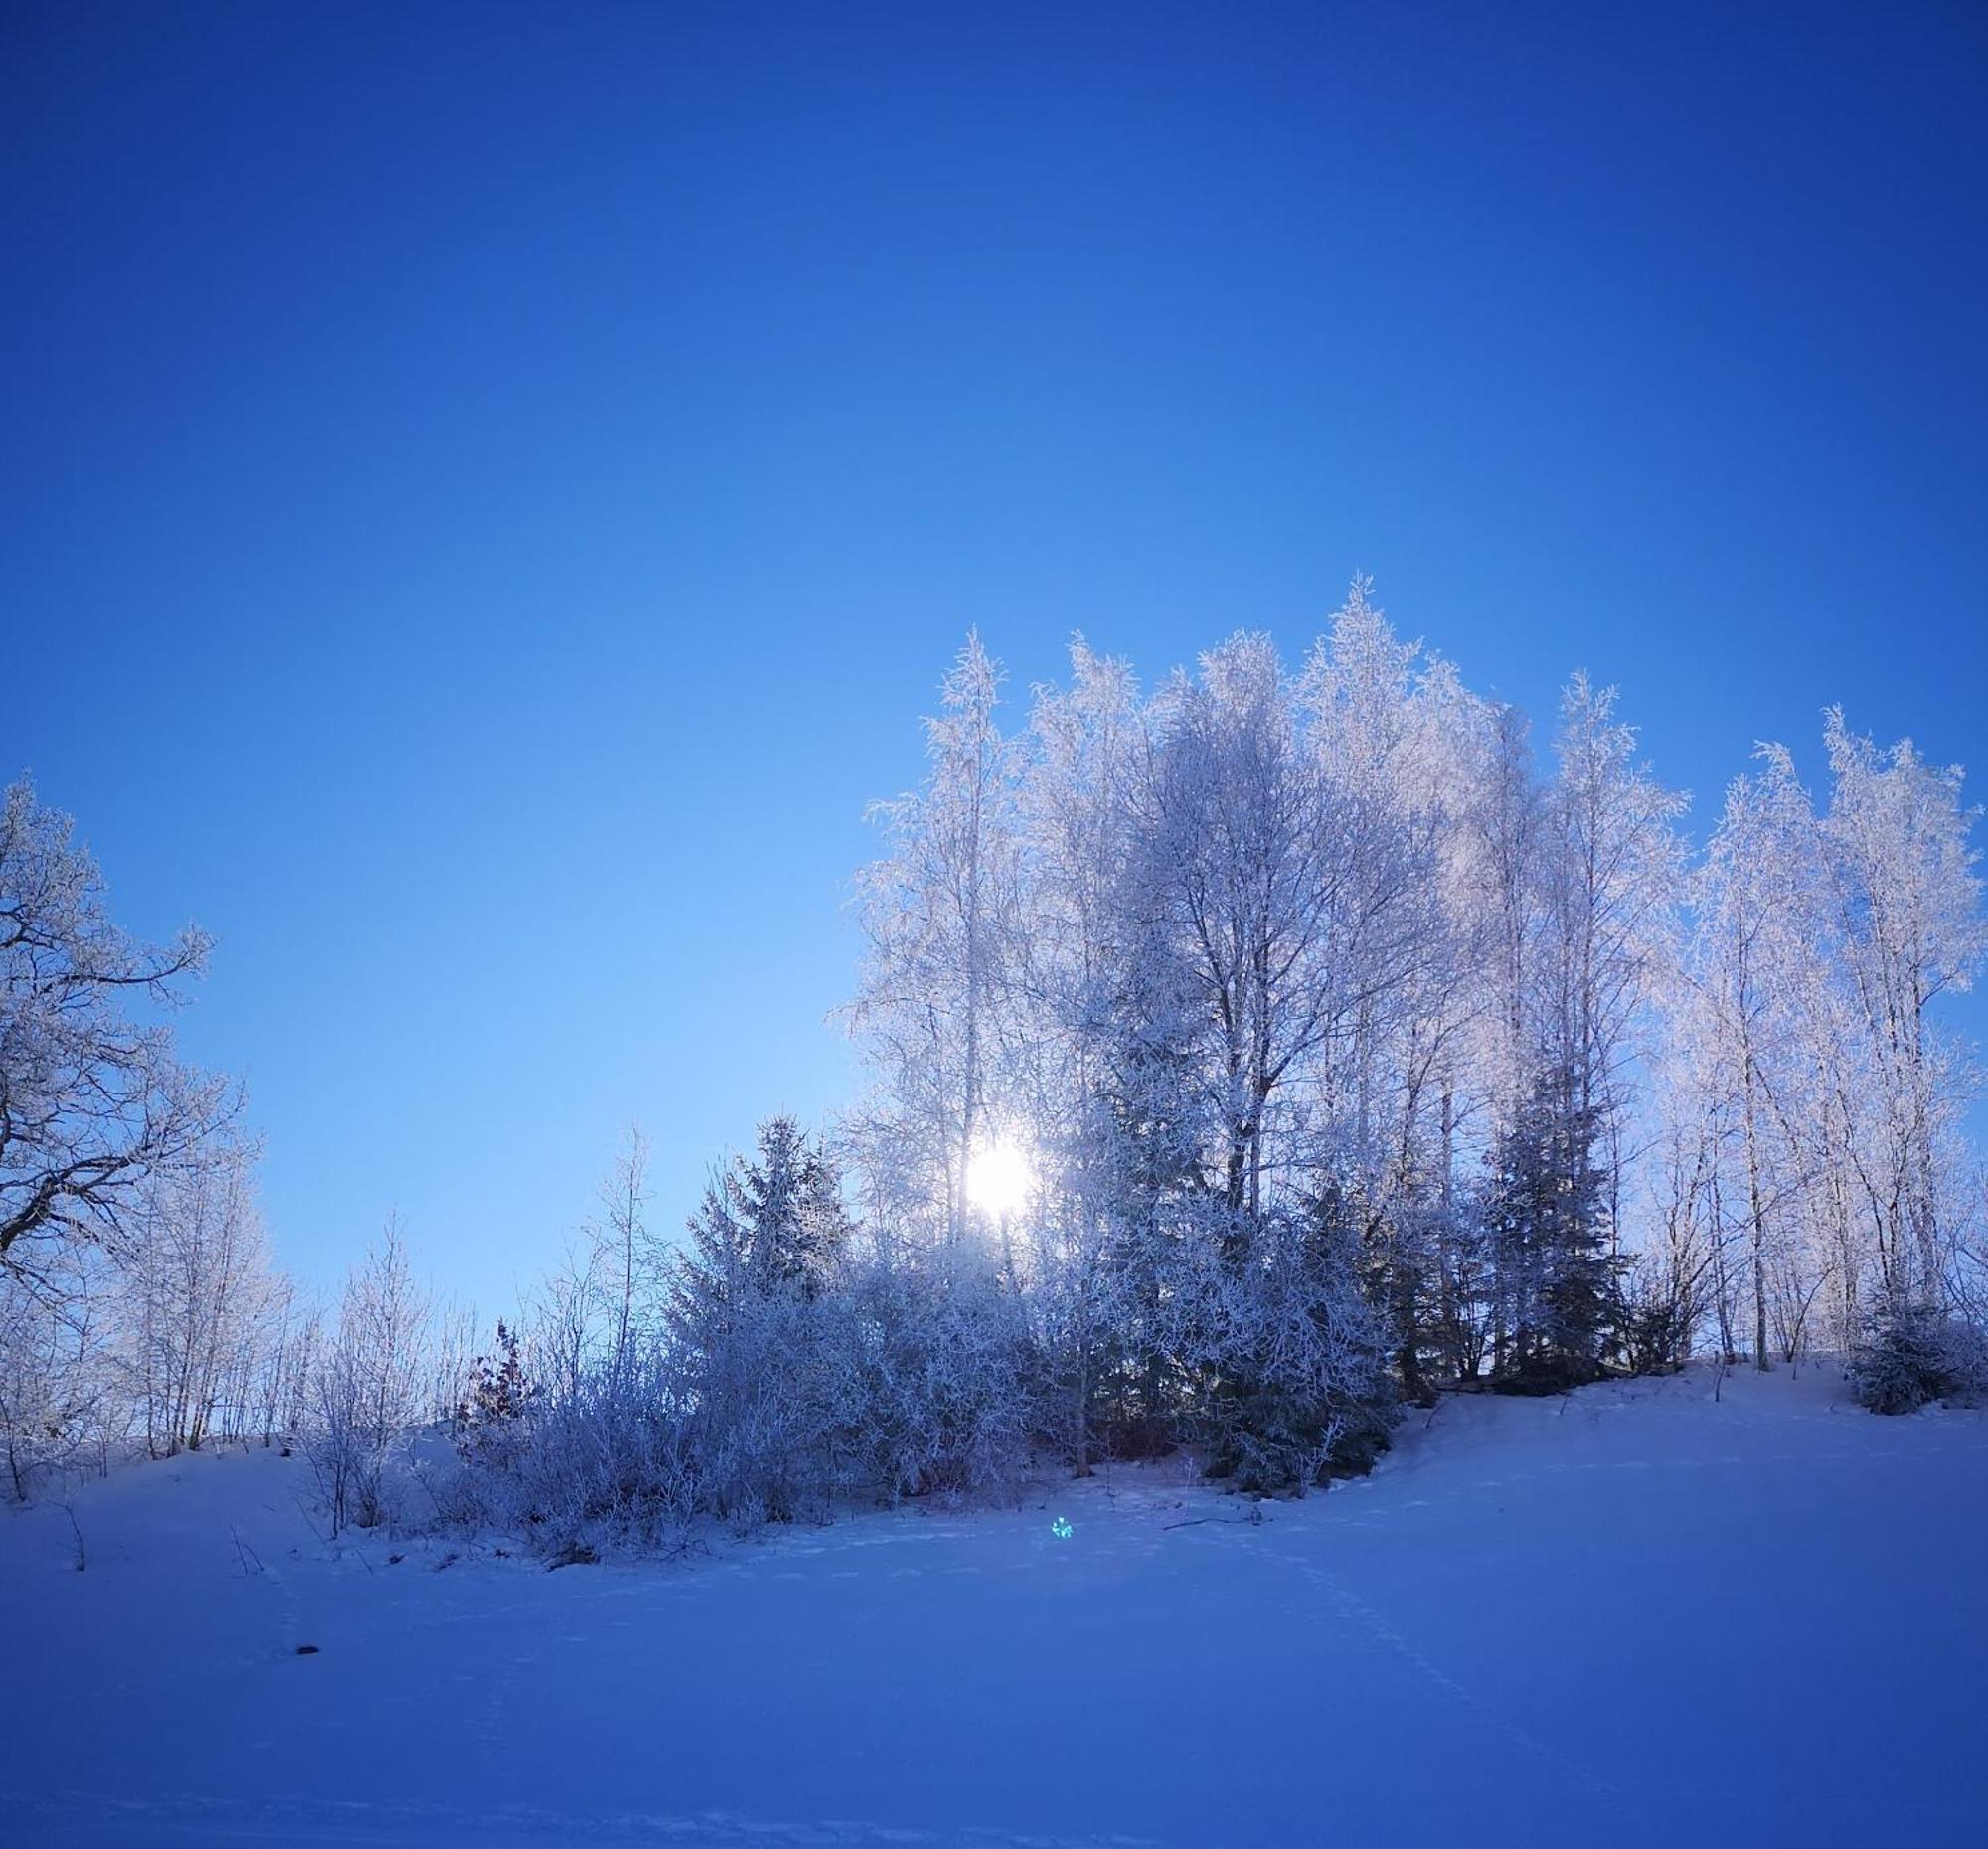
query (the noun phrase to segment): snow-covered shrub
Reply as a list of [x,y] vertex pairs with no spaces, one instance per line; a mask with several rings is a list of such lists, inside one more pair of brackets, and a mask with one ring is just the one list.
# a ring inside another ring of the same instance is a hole
[[786,1287],[741,1301],[685,1360],[688,1413],[688,1444],[696,1463],[700,1501],[711,1513],[741,1528],[771,1520],[827,1519],[843,1473],[838,1444],[847,1414],[841,1390],[848,1373],[840,1348],[846,1325],[831,1301]]
[[333,1534],[349,1524],[371,1528],[396,1512],[392,1467],[420,1411],[425,1344],[431,1306],[426,1292],[415,1282],[398,1227],[390,1221],[382,1242],[348,1280],[335,1336],[313,1366],[301,1442],[324,1494]]
[[529,1448],[537,1439],[534,1417],[542,1397],[537,1383],[527,1373],[518,1330],[499,1319],[490,1353],[473,1356],[462,1369],[462,1388],[446,1422],[450,1444],[449,1454],[423,1470],[423,1480],[443,1523],[477,1524],[502,1514],[514,1518],[519,1514],[517,1487]]
[[874,1262],[853,1272],[841,1305],[847,1337],[843,1424],[853,1481],[891,1498],[936,1491],[996,1491],[1013,1481],[1028,1453],[1032,1420],[1033,1356],[1027,1327],[1013,1293],[972,1268],[916,1269]]
[[1209,1453],[1211,1473],[1254,1494],[1302,1493],[1339,1475],[1363,1473],[1386,1447],[1396,1417],[1396,1391],[1375,1317],[1361,1294],[1339,1230],[1310,1215],[1267,1217],[1238,1233],[1229,1251],[1202,1246],[1206,1258],[1178,1280],[1174,1299],[1182,1308],[1178,1347],[1198,1358],[1207,1383],[1201,1404],[1199,1434]]
[[447,1463],[430,1474],[428,1485],[443,1523],[494,1527],[549,1553],[613,1543],[668,1549],[682,1546],[696,1512],[696,1478],[681,1375],[658,1342],[631,1343],[617,1362],[561,1370],[557,1355],[512,1336],[497,1360],[477,1363],[485,1407],[457,1420]]
[[652,1549],[681,1546],[698,1506],[698,1471],[680,1377],[663,1353],[651,1348],[618,1371],[591,1371],[581,1376],[578,1391],[534,1410],[530,1417],[533,1441],[524,1452],[517,1480],[525,1526],[548,1548],[594,1540],[621,1541]]
[[1908,1413],[1939,1400],[1970,1400],[1988,1390],[1988,1342],[1980,1328],[1940,1307],[1908,1302],[1890,1303],[1873,1319],[1850,1361],[1850,1375],[1858,1401],[1874,1412],[1890,1415]]
[[578,1545],[682,1546],[701,1520],[745,1531],[769,1521],[826,1520],[845,1499],[997,1490],[1013,1480],[1027,1454],[1030,1434],[1030,1351],[1017,1306],[988,1279],[951,1280],[872,1262],[844,1265],[834,1285],[809,1294],[796,1286],[734,1293],[691,1331],[680,1301],[674,1329],[541,1387],[503,1362],[485,1368],[493,1409],[468,1418],[458,1429],[454,1471],[433,1485],[444,1519],[492,1524],[551,1552]]

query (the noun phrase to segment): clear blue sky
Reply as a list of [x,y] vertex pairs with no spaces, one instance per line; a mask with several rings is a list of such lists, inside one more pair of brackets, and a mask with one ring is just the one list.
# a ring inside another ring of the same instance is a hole
[[857,945],[842,906],[868,800],[912,781],[933,682],[970,623],[1024,683],[1056,673],[1071,629],[1154,672],[1240,625],[1269,627],[1295,654],[1363,569],[1399,624],[1459,659],[1473,684],[1545,711],[1570,668],[1618,682],[1658,768],[1711,803],[1758,736],[1788,736],[1813,769],[1819,706],[1988,773],[1988,15],[1979,8],[1224,7],[111,6],[9,0],[0,23],[0,775],[28,768],[100,854],[122,919],[152,932],[197,917],[221,941],[185,1043],[250,1082],[281,1255],[306,1276],[330,1280],[395,1206],[432,1268],[496,1310],[559,1250],[628,1118],[656,1133],[661,1213],[687,1209],[706,1161],[780,1104],[817,1116],[847,1094],[854,1069],[824,1014],[848,992]]

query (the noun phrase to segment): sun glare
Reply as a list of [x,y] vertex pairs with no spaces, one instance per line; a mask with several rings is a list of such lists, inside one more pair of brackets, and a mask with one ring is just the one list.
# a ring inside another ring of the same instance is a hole
[[1033,1172],[1026,1152],[1018,1145],[1004,1139],[981,1144],[969,1159],[966,1177],[966,1194],[972,1207],[998,1218],[1019,1210],[1033,1188]]

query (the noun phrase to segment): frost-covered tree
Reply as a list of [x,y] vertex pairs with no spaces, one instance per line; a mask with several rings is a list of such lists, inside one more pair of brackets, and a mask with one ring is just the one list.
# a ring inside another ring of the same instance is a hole
[[1658,989],[1676,953],[1677,903],[1684,873],[1684,848],[1674,826],[1688,799],[1662,787],[1636,757],[1635,733],[1615,717],[1616,691],[1594,688],[1583,673],[1574,676],[1563,699],[1557,773],[1549,792],[1545,847],[1545,939],[1536,973],[1540,984],[1538,1053],[1574,1110],[1591,1123],[1598,1163],[1606,1176],[1606,1211],[1619,1220],[1623,1162],[1623,1115],[1630,1068],[1653,1045]]
[[1696,884],[1696,924],[1683,1000],[1672,1019],[1672,1043],[1697,1074],[1713,1138],[1711,1273],[1725,1348],[1739,1324],[1757,1363],[1798,1356],[1820,1326],[1838,1349],[1863,1343],[1868,1326],[1916,1326],[1898,1304],[1937,1317],[1953,1293],[1966,1180],[1956,1125],[1970,1090],[1969,1066],[1932,1015],[1941,993],[1972,981],[1985,941],[1958,772],[1931,770],[1907,743],[1888,753],[1851,734],[1835,710],[1824,725],[1833,787],[1827,813],[1818,817],[1783,747],[1761,747],[1757,772],[1735,783]]
[[1324,979],[1324,961],[1335,953],[1336,901],[1354,864],[1335,855],[1336,802],[1318,767],[1301,750],[1282,673],[1267,637],[1239,635],[1204,658],[1200,678],[1176,677],[1161,697],[1154,755],[1132,866],[1133,897],[1184,1008],[1175,1018],[1194,1035],[1191,1072],[1217,1129],[1216,1186],[1240,1242],[1242,1216],[1262,1211],[1266,1175],[1280,1154],[1277,1119],[1291,1083],[1319,1067],[1335,1032],[1344,1028],[1349,998]]
[[196,1074],[176,1057],[167,1015],[205,965],[208,939],[191,927],[162,947],[138,942],[110,919],[101,878],[65,817],[41,805],[25,780],[9,787],[0,806],[0,1406],[17,1492],[37,1473],[72,1468],[86,1457],[103,1468],[136,1429],[154,1452],[200,1444],[216,1432],[245,1433],[261,1418],[286,1287],[273,1270],[252,1196],[252,1149],[231,1130],[242,1100],[220,1081]]
[[231,1118],[238,1104],[223,1083],[194,1073],[176,1058],[169,1026],[137,1018],[136,1007],[169,1008],[184,1000],[184,983],[203,969],[210,940],[191,926],[164,947],[142,944],[111,922],[96,864],[75,839],[69,818],[40,804],[30,783],[17,781],[0,800],[0,1265],[29,1270],[45,1264],[49,1248],[70,1240],[115,1245],[149,1180],[192,1158]]
[[255,1149],[237,1141],[219,1141],[172,1176],[155,1178],[127,1226],[122,1262],[130,1354],[148,1452],[156,1456],[199,1447],[217,1430],[243,1435],[255,1424],[253,1401],[257,1371],[276,1336],[284,1300],[251,1185]]
[[1482,967],[1485,937],[1470,822],[1472,780],[1484,747],[1488,710],[1463,690],[1452,664],[1398,639],[1363,580],[1356,580],[1329,635],[1314,650],[1297,694],[1311,745],[1340,800],[1363,819],[1362,840],[1344,845],[1371,869],[1349,957],[1352,1022],[1337,1108],[1339,1151],[1327,1192],[1358,1225],[1363,1270],[1384,1316],[1405,1391],[1426,1399],[1425,1364],[1439,1367],[1458,1354],[1459,1310],[1472,1268],[1457,1212],[1457,1145],[1483,1086],[1474,1043],[1487,1003]]
[[1026,850],[1022,860],[1024,929],[1016,933],[1011,1003],[1018,1022],[1014,1095],[1025,1123],[1034,1169],[1034,1249],[1023,1261],[1048,1378],[1044,1416],[1081,1473],[1088,1468],[1098,1421],[1121,1425],[1128,1411],[1119,1390],[1132,1363],[1141,1286],[1124,1265],[1116,1129],[1108,1100],[1114,993],[1126,960],[1118,884],[1146,743],[1136,683],[1125,664],[1099,657],[1078,637],[1071,647],[1071,686],[1036,690],[1015,805]]
[[681,1343],[697,1348],[751,1300],[790,1296],[809,1301],[823,1292],[850,1234],[839,1172],[830,1157],[790,1116],[778,1115],[761,1124],[753,1154],[738,1156],[708,1184],[703,1202],[689,1223],[690,1245],[680,1253],[669,1280],[668,1320]]
[[968,1164],[1003,1114],[1012,1033],[1006,1010],[1015,936],[1017,901],[1011,754],[995,720],[1001,673],[973,634],[941,686],[941,713],[926,723],[927,775],[920,790],[875,806],[890,847],[886,856],[864,871],[859,885],[860,913],[868,943],[862,986],[851,1017],[882,1080],[884,1116],[870,1137],[873,1182],[889,1188],[899,1228],[959,1245],[968,1220]]
[[348,1277],[335,1331],[317,1356],[309,1391],[304,1444],[324,1494],[334,1535],[349,1523],[368,1528],[386,1519],[393,1511],[392,1469],[399,1451],[422,1411],[432,1292],[415,1278],[399,1221],[390,1215],[381,1238]]
[[665,1321],[693,1423],[692,1441],[722,1515],[787,1518],[822,1507],[836,1476],[830,1453],[847,1409],[837,1391],[836,1320],[822,1301],[835,1278],[850,1231],[835,1165],[792,1118],[782,1115],[761,1124],[754,1153],[738,1158],[709,1185],[671,1278]]
[[1489,804],[1500,916],[1491,930],[1504,1020],[1487,1200],[1495,1267],[1494,1375],[1524,1385],[1587,1378],[1610,1356],[1621,1317],[1616,1295],[1632,1076],[1656,1043],[1656,1002],[1675,954],[1675,917],[1684,856],[1673,826],[1684,800],[1662,788],[1636,759],[1634,733],[1614,717],[1615,696],[1576,674],[1564,695],[1554,777],[1537,795],[1521,773],[1515,731],[1506,730]]
[[1832,774],[1831,800],[1822,830],[1848,1016],[1858,1031],[1857,1093],[1843,1090],[1840,1126],[1875,1240],[1880,1281],[1886,1298],[1937,1302],[1945,1287],[1952,1219],[1949,1139],[1968,1089],[1968,1076],[1929,1012],[1943,992],[1969,987],[1988,947],[1976,859],[1968,840],[1974,813],[1961,805],[1961,772],[1929,766],[1907,740],[1883,753],[1870,738],[1851,734],[1838,708],[1826,715],[1825,738]]
[[1689,965],[1691,990],[1679,1022],[1697,1037],[1698,1069],[1718,1136],[1715,1148],[1732,1177],[1724,1191],[1742,1219],[1751,1300],[1751,1348],[1757,1368],[1769,1365],[1769,1277],[1805,1269],[1794,1241],[1810,1174],[1801,1118],[1811,1077],[1811,1057],[1801,1043],[1818,985],[1827,980],[1814,876],[1818,845],[1813,811],[1784,750],[1762,747],[1759,772],[1732,784],[1699,881],[1697,929]]
[[96,1249],[73,1244],[52,1251],[34,1273],[0,1265],[0,1492],[22,1502],[65,1475],[105,1468],[122,1447],[132,1423],[132,1403],[120,1343],[125,1318],[117,1274]]
[[[1544,769],[1519,712],[1469,693],[1454,665],[1399,639],[1361,581],[1295,676],[1263,636],[1239,633],[1144,697],[1128,669],[1075,642],[1067,685],[1035,689],[1027,727],[1009,738],[994,723],[1000,671],[973,637],[944,681],[920,790],[881,809],[889,845],[860,886],[868,952],[852,1017],[876,1085],[837,1142],[866,1217],[849,1218],[837,1160],[786,1117],[714,1178],[680,1248],[661,1261],[644,1219],[639,1148],[617,1170],[604,1217],[485,1390],[503,1405],[504,1443],[474,1446],[476,1468],[563,1546],[600,1532],[680,1535],[700,1515],[742,1523],[827,1514],[844,1499],[998,1488],[1053,1454],[1072,1467],[1186,1442],[1239,1487],[1296,1492],[1372,1460],[1401,1400],[1451,1382],[1552,1391],[1621,1368],[1674,1368],[1700,1340],[1796,1357],[1824,1321],[1840,1344],[1860,1340],[1864,1294],[1908,1304],[1859,1347],[1879,1371],[1921,1350],[1894,1335],[1947,1327],[1977,1271],[1958,1209],[1960,1062],[1927,1010],[1970,976],[1984,946],[1957,778],[1829,728],[1835,797],[1819,819],[1777,748],[1732,789],[1700,872],[1689,880],[1677,797],[1644,766],[1611,692],[1573,678]],[[992,1153],[1016,1208],[985,1209]]]
[[585,1229],[589,1246],[589,1263],[585,1295],[602,1310],[607,1325],[605,1335],[612,1369],[623,1373],[632,1365],[645,1317],[646,1300],[659,1294],[660,1248],[647,1226],[649,1140],[640,1127],[630,1126],[600,1191],[600,1213]]

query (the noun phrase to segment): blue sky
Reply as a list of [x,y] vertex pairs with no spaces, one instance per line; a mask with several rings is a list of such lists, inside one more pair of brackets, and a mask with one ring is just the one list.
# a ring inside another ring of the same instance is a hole
[[846,878],[870,849],[863,804],[912,781],[934,681],[971,623],[1023,684],[1055,674],[1073,628],[1153,673],[1243,624],[1301,649],[1363,569],[1400,626],[1458,658],[1472,684],[1545,712],[1572,667],[1617,683],[1659,770],[1710,809],[1757,737],[1789,737],[1813,769],[1818,708],[1842,699],[1857,726],[1982,766],[1988,668],[1988,16],[1970,5],[1846,9],[1374,8],[121,7],[14,3],[0,27],[0,775],[28,768],[99,852],[122,920],[153,932],[197,917],[222,942],[184,1038],[199,1059],[246,1075],[268,1145],[264,1195],[285,1261],[329,1281],[394,1207],[431,1267],[497,1310],[558,1252],[629,1118],[656,1135],[659,1214],[687,1210],[706,1162],[776,1105],[818,1117],[849,1093],[854,1067],[826,1015],[852,984]]

